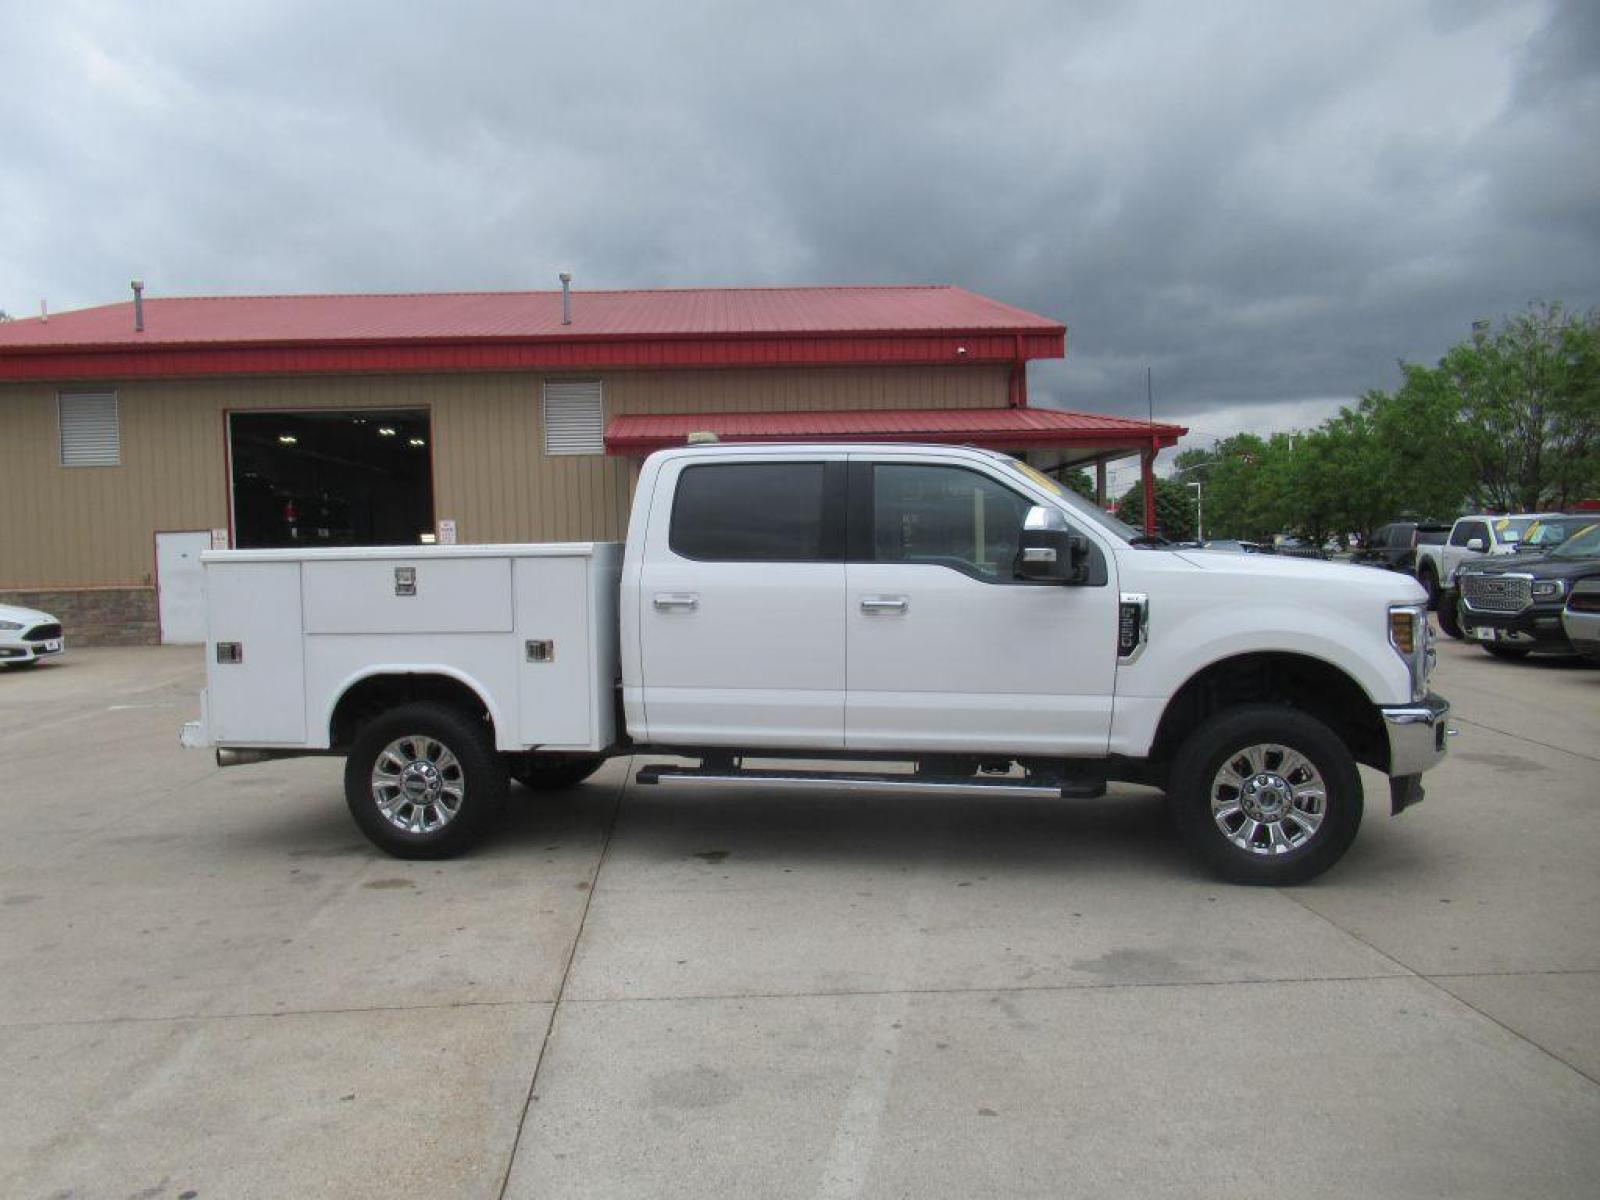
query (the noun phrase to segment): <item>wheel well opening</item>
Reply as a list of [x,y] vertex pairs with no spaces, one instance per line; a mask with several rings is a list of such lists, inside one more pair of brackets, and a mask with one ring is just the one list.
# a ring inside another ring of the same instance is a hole
[[355,741],[364,725],[384,712],[406,703],[431,702],[454,708],[483,721],[493,739],[494,729],[492,716],[480,695],[470,686],[449,676],[429,674],[385,674],[366,678],[351,686],[336,705],[330,724],[330,745],[337,750],[347,750]]
[[1211,664],[1186,682],[1169,702],[1158,727],[1150,754],[1152,761],[1169,763],[1188,734],[1208,717],[1226,708],[1253,703],[1281,703],[1305,712],[1329,727],[1344,742],[1358,762],[1385,771],[1388,766],[1388,740],[1378,711],[1361,686],[1341,669],[1322,660],[1290,653],[1272,652],[1241,655]]

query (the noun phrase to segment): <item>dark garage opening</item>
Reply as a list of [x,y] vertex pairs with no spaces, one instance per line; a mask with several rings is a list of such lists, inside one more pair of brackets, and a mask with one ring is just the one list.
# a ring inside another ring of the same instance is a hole
[[412,545],[433,537],[433,501],[430,421],[427,410],[330,410],[229,414],[235,546],[241,548],[324,546]]

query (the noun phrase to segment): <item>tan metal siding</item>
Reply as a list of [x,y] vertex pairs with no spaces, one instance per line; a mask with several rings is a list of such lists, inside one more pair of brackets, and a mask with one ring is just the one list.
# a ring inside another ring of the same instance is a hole
[[[544,456],[540,423],[542,374],[498,373],[477,375],[272,378],[94,384],[94,390],[115,390],[120,398],[122,466],[62,468],[58,458],[55,386],[0,386],[0,588],[58,588],[152,583],[154,530],[215,529],[229,524],[224,412],[278,408],[428,408],[431,415],[436,517],[456,519],[460,541],[614,540],[623,537],[638,464],[604,456]],[[1007,367],[976,366],[601,372],[607,418],[622,413],[998,407],[1006,403]]]
[[843,368],[650,372],[617,372],[605,376],[608,416],[630,414],[747,411],[825,411],[829,410],[1004,407],[1007,402],[1008,366],[941,367],[920,366],[893,368]]

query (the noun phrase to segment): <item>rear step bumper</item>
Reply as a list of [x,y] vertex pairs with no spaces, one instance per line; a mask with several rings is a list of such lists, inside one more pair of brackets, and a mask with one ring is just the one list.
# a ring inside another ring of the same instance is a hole
[[1079,777],[1051,780],[1021,778],[945,777],[925,775],[895,775],[845,772],[677,767],[670,765],[647,765],[638,770],[635,780],[642,785],[756,785],[764,788],[787,789],[899,792],[938,791],[1039,798],[1092,798],[1105,794],[1104,777]]

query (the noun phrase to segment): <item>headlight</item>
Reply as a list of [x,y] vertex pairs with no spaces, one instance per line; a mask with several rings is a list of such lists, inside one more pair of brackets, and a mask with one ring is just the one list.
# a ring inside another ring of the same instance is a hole
[[1552,580],[1535,580],[1532,585],[1532,596],[1536,599],[1560,599],[1565,593],[1565,581],[1560,579]]
[[24,625],[16,622],[0,620],[0,631],[17,631],[23,629]]
[[1422,605],[1396,605],[1388,609],[1388,636],[1391,645],[1406,663],[1411,679],[1412,701],[1420,701],[1427,696],[1428,677],[1432,666],[1431,629],[1427,623],[1426,608]]

